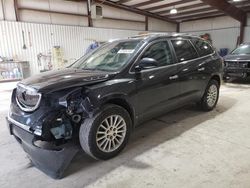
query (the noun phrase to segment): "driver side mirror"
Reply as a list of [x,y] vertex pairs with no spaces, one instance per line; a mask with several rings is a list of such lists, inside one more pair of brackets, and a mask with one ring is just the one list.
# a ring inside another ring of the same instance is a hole
[[136,72],[139,72],[143,69],[148,69],[157,67],[158,63],[157,60],[156,60],[152,58],[144,58],[142,59],[141,59],[140,63],[135,68]]

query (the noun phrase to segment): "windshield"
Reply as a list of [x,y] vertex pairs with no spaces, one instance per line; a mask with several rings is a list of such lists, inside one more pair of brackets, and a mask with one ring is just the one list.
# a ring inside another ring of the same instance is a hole
[[133,56],[140,46],[139,44],[142,40],[133,40],[129,41],[117,41],[105,44],[92,53],[86,56],[84,56],[74,63],[71,67],[79,69],[93,70],[110,71],[115,71],[120,70],[123,66],[127,64],[132,56]]
[[250,45],[241,45],[241,46],[235,49],[232,53],[233,54],[250,54]]

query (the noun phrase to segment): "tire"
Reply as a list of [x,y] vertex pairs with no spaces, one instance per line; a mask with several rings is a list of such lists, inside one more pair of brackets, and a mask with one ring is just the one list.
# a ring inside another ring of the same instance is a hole
[[[129,139],[132,123],[129,113],[123,108],[117,105],[110,104],[105,106],[101,109],[100,113],[96,114],[93,118],[86,119],[83,123],[80,128],[79,134],[79,138],[82,149],[90,156],[98,160],[107,160],[114,157],[120,153],[125,147]],[[112,121],[114,126],[107,126],[112,124]]]
[[217,81],[213,79],[211,80],[210,80],[208,84],[204,94],[200,102],[198,103],[200,107],[203,111],[209,111],[213,110],[216,106],[218,101],[219,95],[219,86],[220,88],[218,81]]

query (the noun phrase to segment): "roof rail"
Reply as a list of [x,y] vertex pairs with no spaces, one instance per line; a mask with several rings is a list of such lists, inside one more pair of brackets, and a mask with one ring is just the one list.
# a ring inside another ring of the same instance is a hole
[[195,36],[189,33],[178,33],[174,32],[162,33],[164,32],[160,33],[153,33],[147,32],[149,33],[144,33],[137,35],[129,37],[130,38],[143,38],[141,37],[146,38],[150,37],[165,36]]

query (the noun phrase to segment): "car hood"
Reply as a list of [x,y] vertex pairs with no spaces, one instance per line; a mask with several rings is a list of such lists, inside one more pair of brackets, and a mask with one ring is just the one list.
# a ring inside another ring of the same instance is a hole
[[225,62],[226,61],[250,61],[250,55],[244,55],[234,54],[230,54],[224,57]]
[[108,80],[111,76],[109,73],[100,71],[86,70],[67,68],[59,70],[51,71],[50,71],[33,76],[23,80],[19,83],[26,86],[31,87],[37,90],[38,92],[45,93],[56,91],[63,89],[74,87],[87,85],[97,83]]

